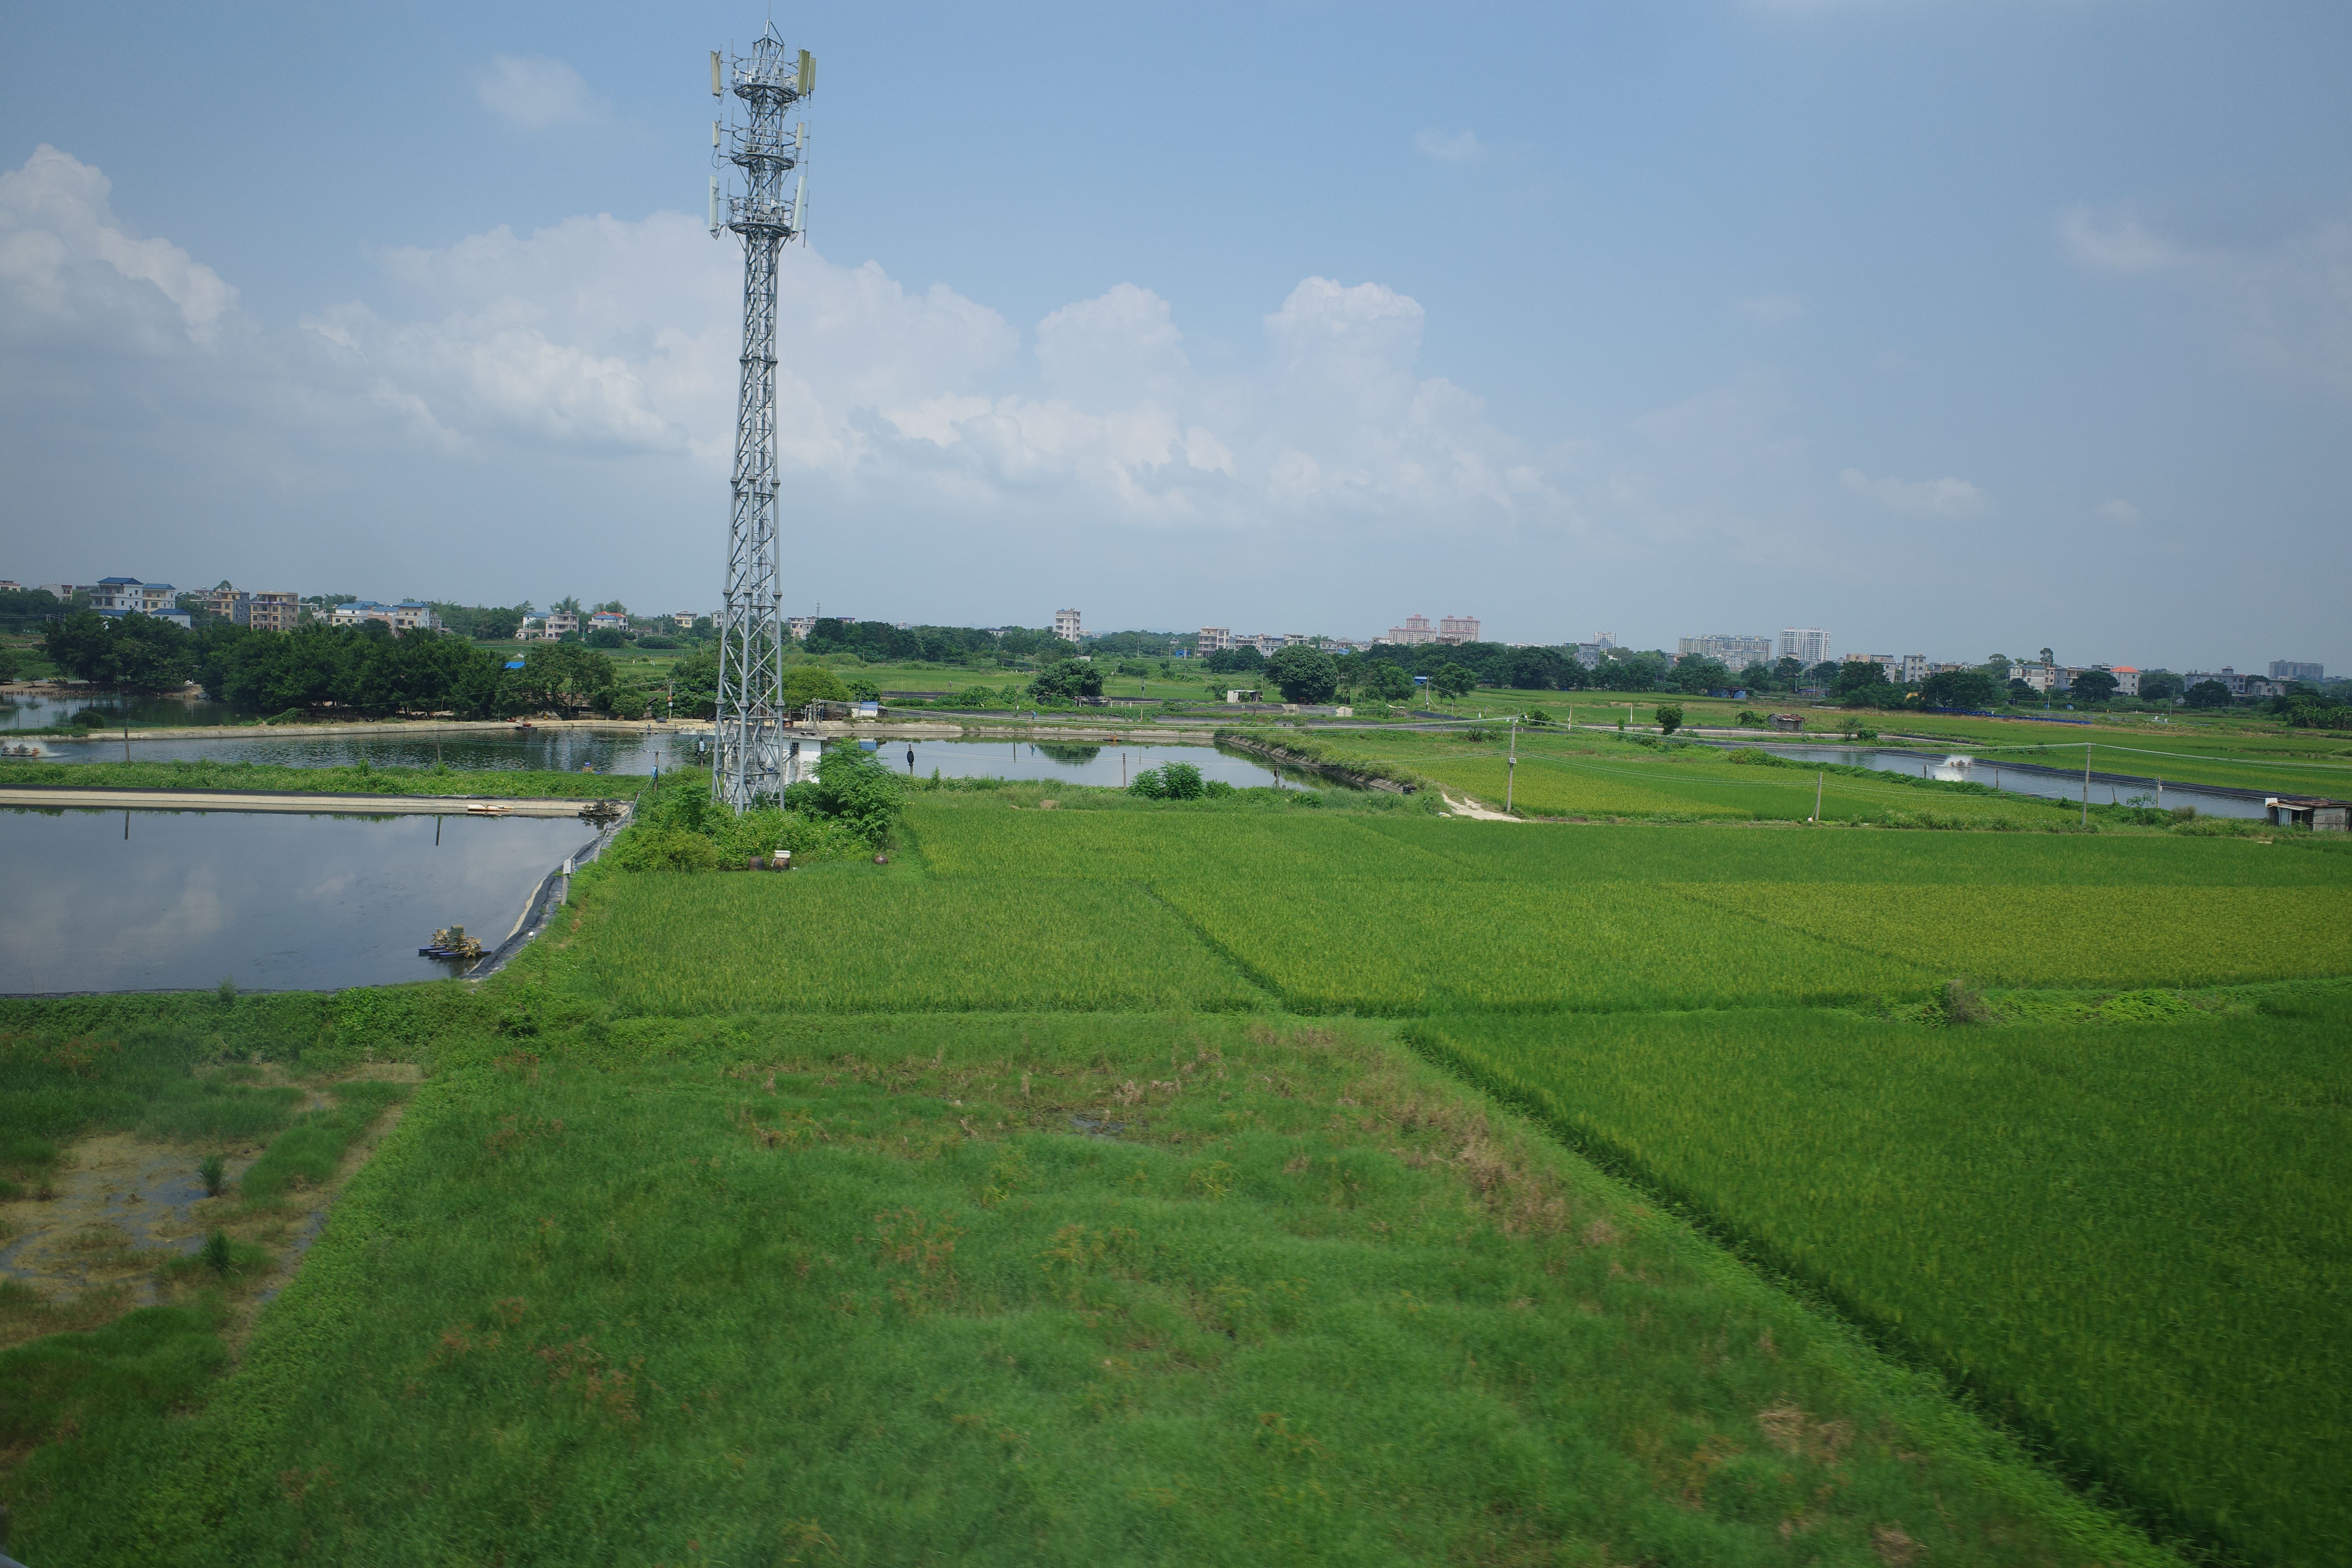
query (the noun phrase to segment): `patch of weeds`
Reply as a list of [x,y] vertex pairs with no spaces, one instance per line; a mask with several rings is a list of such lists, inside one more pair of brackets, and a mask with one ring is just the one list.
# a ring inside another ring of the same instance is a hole
[[224,1189],[226,1180],[225,1161],[219,1153],[205,1155],[199,1164],[198,1173],[208,1196],[218,1196]]
[[194,1253],[169,1259],[162,1268],[163,1279],[175,1285],[245,1287],[272,1273],[276,1259],[266,1247],[230,1237],[216,1228]]
[[1947,983],[1940,999],[1940,1007],[1943,1023],[1954,1026],[1974,1026],[1999,1022],[1998,1016],[1986,1001],[1981,993],[1962,979],[1953,978]]

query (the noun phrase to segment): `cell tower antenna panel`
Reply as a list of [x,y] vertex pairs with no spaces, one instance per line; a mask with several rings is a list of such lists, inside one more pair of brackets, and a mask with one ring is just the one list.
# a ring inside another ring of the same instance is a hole
[[[743,325],[728,553],[721,621],[713,781],[713,797],[739,812],[782,795],[799,762],[799,747],[788,748],[783,735],[782,595],[776,416],[777,272],[781,247],[800,234],[806,178],[788,201],[784,179],[801,164],[805,132],[787,130],[786,113],[813,89],[814,61],[806,50],[791,60],[770,24],[746,55],[731,60],[731,84],[740,114],[713,161],[722,156],[740,172],[741,195],[721,195],[714,180],[713,234],[725,227],[740,237],[744,253]],[[720,59],[713,51],[713,92],[721,92]]]

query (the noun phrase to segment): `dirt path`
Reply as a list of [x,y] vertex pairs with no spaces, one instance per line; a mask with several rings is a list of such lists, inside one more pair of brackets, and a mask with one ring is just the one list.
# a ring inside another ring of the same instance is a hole
[[1442,795],[1449,814],[1484,821],[1519,822],[1521,818],[1486,806],[1467,796],[1458,795],[1449,791],[1441,790]]

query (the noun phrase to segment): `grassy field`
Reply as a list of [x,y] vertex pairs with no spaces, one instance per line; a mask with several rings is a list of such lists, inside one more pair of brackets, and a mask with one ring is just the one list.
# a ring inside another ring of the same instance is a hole
[[2087,1025],[1934,1027],[1812,1011],[1541,1020],[1447,1019],[1426,1027],[1439,1053],[1668,1190],[1958,1374],[2074,1459],[2182,1519],[2210,1520],[2239,1548],[2272,1563],[2336,1563],[2352,1552],[2340,1485],[2352,1458],[2344,1414],[2352,1334],[2352,1228],[2336,1196],[2352,1177],[2352,1081],[2341,1048],[2352,1024],[2352,992],[2340,984],[2269,994],[2208,1013],[2173,994],[2145,996]]
[[1949,1401],[1376,1032],[1281,1020],[1031,1016],[767,1022],[715,1037],[694,1025],[451,1047],[396,1140],[361,1177],[297,1283],[261,1321],[236,1370],[191,1417],[163,1419],[159,1399],[123,1400],[105,1434],[53,1444],[16,1488],[19,1550],[56,1562],[1161,1563],[1320,1562],[2158,1562],[2159,1555],[2053,1485]]
[[101,1126],[167,1142],[241,1115],[285,1151],[243,1173],[262,1204],[278,1167],[313,1182],[384,1089],[301,1113],[271,1075],[399,1058],[430,1069],[397,1130],[348,1186],[299,1279],[258,1317],[219,1287],[25,1346],[0,1368],[0,1407],[37,1412],[0,1464],[28,1562],[802,1562],[2131,1563],[2207,1558],[2314,1566],[2352,1554],[2344,1397],[2352,1237],[2343,1220],[2352,848],[2323,838],[1805,829],[1770,821],[1543,826],[1429,816],[1417,800],[1145,802],[1118,793],[1033,785],[917,791],[888,858],[762,876],[586,869],[553,930],[493,982],[303,997],[96,998],[0,1006],[1,1128],[25,1185]]

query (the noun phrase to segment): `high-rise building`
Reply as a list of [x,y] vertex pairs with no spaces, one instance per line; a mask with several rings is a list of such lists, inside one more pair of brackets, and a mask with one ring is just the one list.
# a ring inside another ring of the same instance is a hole
[[1082,637],[1080,610],[1074,608],[1058,609],[1055,614],[1054,630],[1056,637],[1075,643],[1080,640]]
[[1789,628],[1782,631],[1780,639],[1780,656],[1783,658],[1796,658],[1808,668],[1828,660],[1831,656],[1831,637],[1826,631],[1819,628]]
[[1446,644],[1481,641],[1481,626],[1479,618],[1475,616],[1451,616],[1441,617],[1437,641]]
[[1409,616],[1402,626],[1391,627],[1386,639],[1391,644],[1416,645],[1434,643],[1440,640],[1440,634],[1424,615]]
[[1928,672],[1928,661],[1925,654],[1911,654],[1902,656],[1898,672],[1893,676],[1900,684],[1908,685],[1916,684],[1923,680]]
[[1736,672],[1750,662],[1769,663],[1774,657],[1772,639],[1768,636],[1712,634],[1678,638],[1677,657],[1697,657],[1716,659]]
[[2292,680],[2315,683],[2325,679],[2324,665],[2320,663],[2287,660],[2273,660],[2269,667],[2269,678],[2275,680]]

